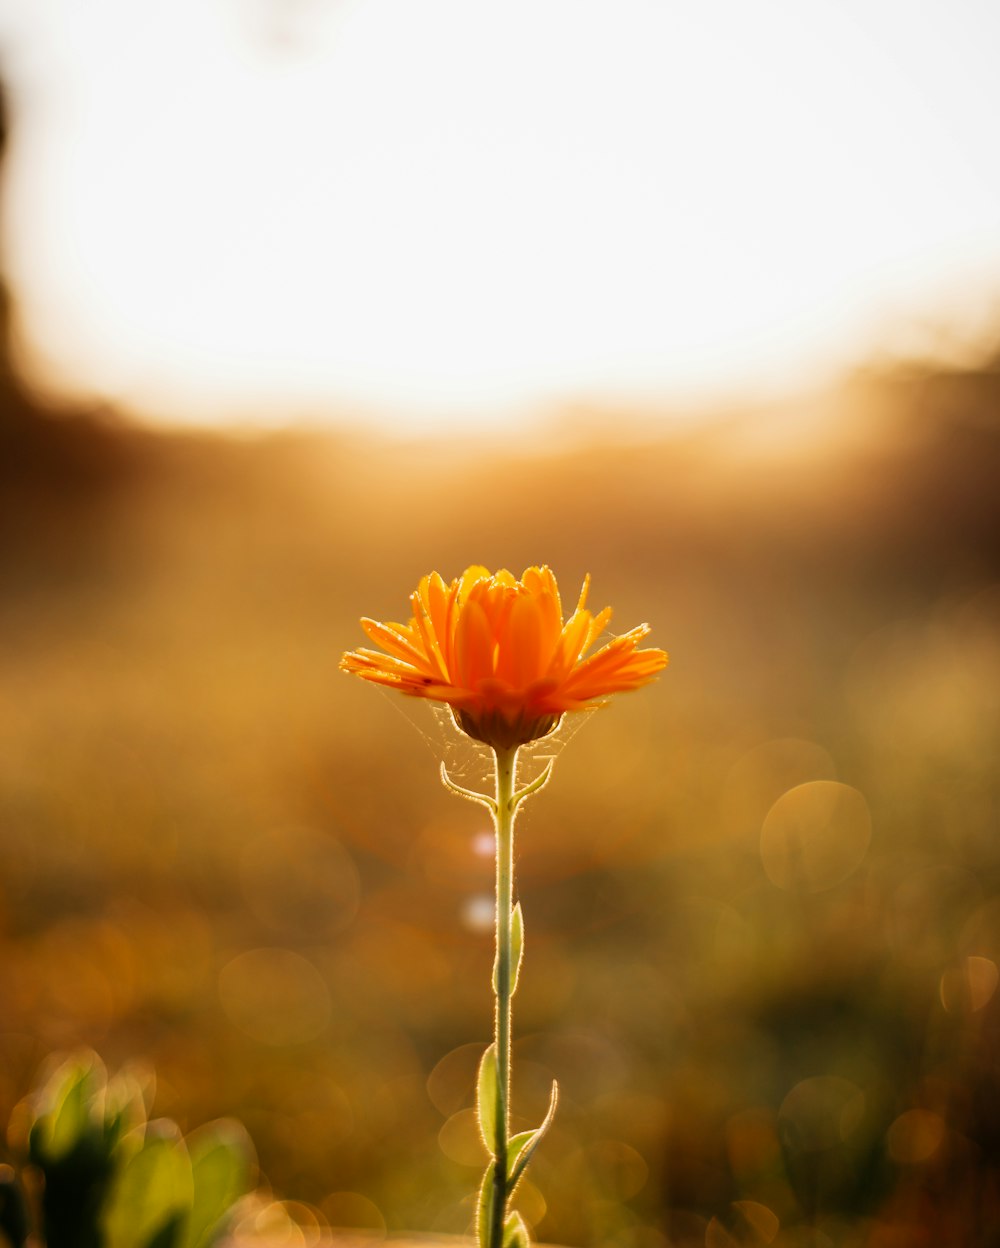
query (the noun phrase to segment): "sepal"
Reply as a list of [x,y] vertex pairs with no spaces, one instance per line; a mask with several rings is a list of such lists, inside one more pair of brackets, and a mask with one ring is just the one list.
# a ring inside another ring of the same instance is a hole
[[439,774],[444,786],[457,795],[481,805],[489,809],[495,818],[497,814],[497,806],[495,800],[489,796],[464,787],[451,779],[444,762],[441,762],[439,770]]
[[538,792],[547,785],[551,777],[554,763],[550,760],[538,777],[514,795],[511,804],[511,810],[515,811],[524,799]]

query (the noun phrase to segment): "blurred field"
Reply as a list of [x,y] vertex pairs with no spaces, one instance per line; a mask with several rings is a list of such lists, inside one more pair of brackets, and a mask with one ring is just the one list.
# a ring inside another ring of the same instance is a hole
[[247,1123],[269,1183],[335,1225],[463,1233],[482,1161],[471,1118],[473,1069],[491,1028],[490,947],[481,916],[492,878],[481,813],[444,792],[435,775],[441,749],[471,784],[482,766],[429,715],[338,673],[339,654],[360,642],[359,614],[395,619],[424,571],[549,562],[570,594],[590,570],[596,607],[611,602],[622,630],[646,618],[673,661],[661,682],[592,716],[564,747],[550,788],[526,808],[517,860],[528,950],[515,1010],[514,1111],[524,1127],[540,1119],[552,1076],[564,1098],[519,1204],[541,1239],[583,1246],[988,1244],[1000,1237],[998,720],[1000,716],[1000,377],[921,372],[857,380],[829,401],[835,438],[788,448],[750,441],[735,423],[657,443],[623,444],[614,413],[588,444],[399,445],[349,437],[246,440],[147,435],[90,422],[44,421],[12,398],[4,442],[0,626],[0,1119],[4,1122],[47,1052],[89,1043],[110,1063],[148,1057],[159,1072],[156,1108],[185,1126],[230,1113]]

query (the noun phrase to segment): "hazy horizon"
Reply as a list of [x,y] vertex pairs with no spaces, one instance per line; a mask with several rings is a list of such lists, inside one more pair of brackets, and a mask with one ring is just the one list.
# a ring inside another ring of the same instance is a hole
[[1000,163],[991,138],[1000,92],[990,53],[1000,33],[998,11],[975,0],[910,8],[895,0],[744,6],[723,0],[688,11],[630,0],[610,15],[600,3],[472,7],[445,0],[415,10],[395,0],[145,5],[103,0],[80,12],[65,0],[39,0],[0,20],[12,108],[10,154],[4,178],[4,250],[17,312],[19,363],[43,394],[95,396],[164,423],[281,422],[281,412],[360,411],[366,422],[410,434],[524,418],[569,403],[710,410],[719,404],[809,390],[870,359],[931,352],[969,357],[995,332],[1000,310]]

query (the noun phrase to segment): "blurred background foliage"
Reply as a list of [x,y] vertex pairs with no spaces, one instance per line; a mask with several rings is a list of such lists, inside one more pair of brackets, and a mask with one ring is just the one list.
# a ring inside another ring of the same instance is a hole
[[110,1078],[96,1053],[84,1050],[47,1063],[37,1087],[16,1106],[8,1129],[8,1142],[22,1166],[20,1175],[6,1163],[0,1174],[0,1241],[10,1248],[43,1242],[47,1248],[209,1248],[243,1223],[255,1228],[265,1205],[249,1196],[256,1175],[253,1147],[240,1123],[223,1119],[195,1130],[185,1140],[172,1120],[147,1118],[156,1080],[149,1067],[125,1067]]
[[527,956],[515,1008],[514,1120],[520,1127],[540,1120],[553,1076],[563,1091],[519,1206],[542,1240],[599,1246],[991,1244],[1000,1238],[1000,852],[995,767],[1000,712],[1000,367],[951,372],[919,366],[858,374],[824,400],[823,412],[792,413],[785,425],[725,419],[658,439],[630,432],[628,412],[568,413],[535,440],[396,442],[357,434],[227,437],[141,431],[99,411],[46,411],[12,372],[0,372],[0,1121],[6,1122],[50,1052],[89,1045],[114,1069],[136,1057],[156,1063],[156,1110],[183,1130],[235,1115],[247,1126],[267,1180],[322,1222],[381,1234],[405,1228],[463,1233],[483,1160],[472,1113],[474,1068],[491,1028],[489,897],[492,877],[486,825],[438,785],[436,759],[444,752],[468,783],[486,778],[483,764],[421,707],[399,703],[337,672],[340,652],[360,642],[359,614],[398,619],[423,572],[550,563],[571,596],[586,571],[622,629],[648,618],[673,663],[657,685],[590,717],[559,757],[552,785],[527,807],[517,849]]

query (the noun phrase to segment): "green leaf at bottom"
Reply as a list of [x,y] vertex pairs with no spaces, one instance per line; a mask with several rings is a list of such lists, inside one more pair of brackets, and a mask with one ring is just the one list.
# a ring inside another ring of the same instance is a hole
[[487,1167],[481,1186],[477,1208],[477,1235],[479,1248],[488,1248],[495,1168],[495,1161],[491,1161]]
[[523,1219],[519,1213],[513,1211],[505,1221],[503,1236],[503,1248],[530,1248],[530,1236]]

